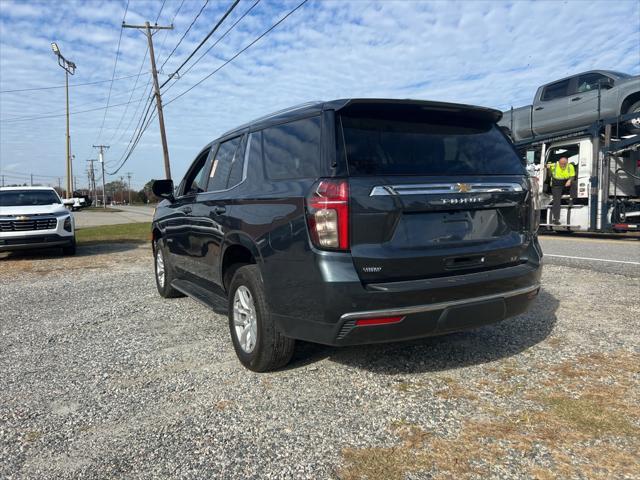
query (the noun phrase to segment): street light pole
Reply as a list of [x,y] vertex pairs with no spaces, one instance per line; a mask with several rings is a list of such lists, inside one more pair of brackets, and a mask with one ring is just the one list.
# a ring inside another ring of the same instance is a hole
[[66,177],[66,198],[68,199],[72,197],[73,186],[72,181],[73,177],[70,147],[70,136],[69,113],[69,90],[68,75],[74,75],[76,67],[75,63],[68,60],[62,55],[58,46],[55,42],[51,44],[53,53],[57,56],[59,66],[65,70],[66,103]]

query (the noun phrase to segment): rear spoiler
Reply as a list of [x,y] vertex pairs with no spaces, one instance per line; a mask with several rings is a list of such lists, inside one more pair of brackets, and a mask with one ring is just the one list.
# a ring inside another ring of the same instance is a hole
[[479,106],[422,100],[400,99],[370,99],[362,98],[360,99],[349,99],[332,102],[325,106],[345,113],[364,114],[375,111],[386,111],[399,113],[405,111],[409,114],[427,111],[437,113],[460,115],[477,120],[496,123],[502,118],[502,112],[498,110]]

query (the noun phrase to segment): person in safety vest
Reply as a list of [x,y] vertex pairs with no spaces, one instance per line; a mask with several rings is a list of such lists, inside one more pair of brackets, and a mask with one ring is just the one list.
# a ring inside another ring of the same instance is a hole
[[569,163],[567,157],[562,157],[555,163],[549,164],[549,174],[553,199],[552,206],[552,210],[553,224],[558,225],[560,224],[561,199],[564,189],[570,187],[576,175],[574,164]]

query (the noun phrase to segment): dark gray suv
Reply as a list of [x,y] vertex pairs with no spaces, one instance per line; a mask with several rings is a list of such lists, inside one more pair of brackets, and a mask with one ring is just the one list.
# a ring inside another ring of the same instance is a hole
[[496,322],[525,311],[539,289],[542,253],[536,235],[538,218],[530,180],[514,148],[496,125],[501,112],[474,106],[422,101],[365,99],[351,99],[309,104],[282,111],[234,129],[203,148],[176,189],[170,179],[155,182],[153,189],[162,198],[152,223],[157,288],[164,298],[186,294],[213,307],[227,297],[230,334],[240,362],[253,371],[266,371],[283,366],[291,359],[296,339],[337,346],[404,340],[459,331]]

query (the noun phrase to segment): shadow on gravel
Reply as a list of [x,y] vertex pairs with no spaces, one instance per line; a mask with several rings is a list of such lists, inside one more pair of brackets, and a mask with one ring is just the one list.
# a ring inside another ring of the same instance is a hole
[[351,367],[368,370],[380,374],[416,373],[438,371],[442,371],[486,363],[515,355],[545,340],[552,332],[557,321],[556,312],[559,305],[558,299],[543,288],[537,299],[526,313],[493,325],[464,332],[397,343],[337,348],[302,342],[297,346],[295,355],[289,368],[295,369],[326,359]]
[[9,261],[32,260],[30,261],[70,258],[86,257],[101,254],[117,253],[136,249],[145,244],[151,245],[149,242],[137,241],[130,241],[126,242],[111,242],[93,243],[78,245],[75,256],[65,257],[61,248],[54,248],[31,250],[22,250],[0,253],[0,261]]

